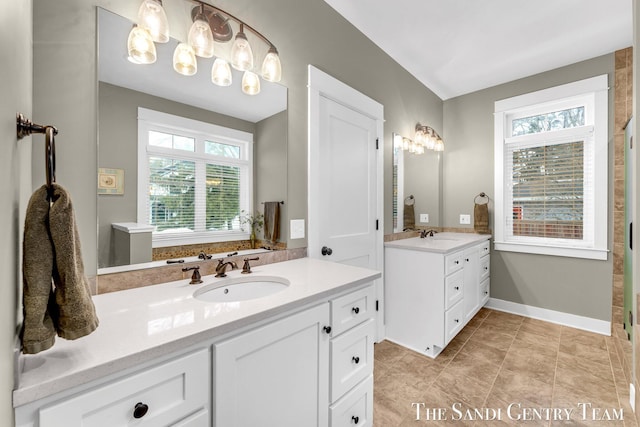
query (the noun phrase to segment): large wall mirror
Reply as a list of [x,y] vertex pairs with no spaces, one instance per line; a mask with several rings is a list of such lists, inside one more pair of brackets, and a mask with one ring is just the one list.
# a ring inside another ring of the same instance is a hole
[[[198,72],[188,78],[173,71],[172,58],[177,41],[172,39],[168,44],[157,44],[157,60],[154,64],[140,65],[129,62],[127,58],[127,37],[133,25],[131,20],[98,7],[98,167],[107,176],[114,176],[117,182],[106,182],[104,191],[98,189],[98,269],[125,264],[117,253],[114,224],[138,223],[138,114],[140,108],[204,123],[252,135],[253,143],[252,189],[247,211],[262,211],[261,202],[274,200],[285,201],[287,196],[287,89],[281,85],[262,81],[260,93],[252,96],[244,94],[239,86],[243,75],[233,69],[233,84],[224,88],[211,83],[211,68],[215,58],[207,59],[198,58]],[[185,2],[179,7],[187,18],[194,3]],[[230,49],[224,43],[215,43],[220,52]],[[287,236],[286,224],[282,221],[280,236]],[[282,218],[286,218],[286,212],[281,211]],[[114,189],[108,189],[109,184],[114,184]]]
[[[403,149],[402,135],[393,133],[393,177],[392,181],[393,191],[393,232],[397,233],[422,228],[439,228],[442,215],[442,159],[444,152],[438,152],[426,149],[423,154],[415,154]],[[412,223],[406,220],[405,214],[414,219]]]

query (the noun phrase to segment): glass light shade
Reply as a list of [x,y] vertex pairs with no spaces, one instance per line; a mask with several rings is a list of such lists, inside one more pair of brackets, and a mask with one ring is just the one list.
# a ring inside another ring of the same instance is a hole
[[424,145],[425,143],[426,138],[424,137],[426,136],[422,129],[418,129],[415,134],[414,140],[419,144]]
[[228,86],[232,84],[232,76],[231,69],[228,62],[221,58],[216,58],[212,67],[211,74],[211,78],[213,83],[219,86]]
[[417,145],[415,154],[424,154],[425,150],[425,147],[422,145]]
[[411,141],[407,138],[403,138],[402,145],[402,149],[406,151],[407,150],[409,150],[410,144]]
[[281,64],[277,50],[272,46],[269,50],[263,62],[262,67],[262,76],[266,81],[275,82],[280,82],[282,74]]
[[403,145],[403,140],[402,136],[398,134],[394,134],[394,146],[395,148],[402,149]]
[[439,137],[436,142],[433,149],[437,152],[441,152],[444,151],[444,146],[443,142]]
[[241,27],[241,31],[237,33],[234,43],[231,50],[231,65],[236,69],[240,71],[247,71],[253,69],[253,55],[251,47]]
[[155,62],[157,58],[155,45],[149,33],[146,29],[136,26],[134,26],[128,36],[128,60],[137,64],[151,64]]
[[202,14],[198,14],[190,28],[188,36],[188,44],[194,49],[195,55],[205,58],[211,58],[214,53],[214,41],[212,32],[208,22],[206,20]]
[[416,151],[416,145],[414,141],[410,141],[409,146],[409,153],[415,153]]
[[153,41],[161,43],[165,43],[169,41],[169,29],[167,17],[160,1],[156,0],[143,0],[138,12],[138,25],[149,32]]
[[245,71],[243,76],[242,83],[242,90],[245,94],[252,95],[257,95],[260,91],[260,80],[257,74],[250,71]]
[[183,75],[188,76],[194,75],[197,71],[197,64],[194,51],[192,47],[185,43],[179,43],[176,48],[174,52],[173,59],[173,67],[175,71]]
[[425,148],[433,150],[434,148],[436,143],[436,139],[432,134],[428,134],[426,139]]

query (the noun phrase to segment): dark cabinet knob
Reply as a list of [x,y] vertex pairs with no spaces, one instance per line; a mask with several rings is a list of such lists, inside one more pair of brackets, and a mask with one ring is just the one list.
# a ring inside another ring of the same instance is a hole
[[353,313],[358,314],[360,311],[359,307],[353,307],[352,310]]
[[453,262],[455,263],[454,264],[458,265],[459,263],[459,261],[457,260]]
[[359,363],[360,358],[356,356],[352,357],[352,362],[356,364],[360,364]]
[[328,247],[324,246],[323,246],[321,250],[321,253],[323,256],[332,255],[332,249]]
[[459,286],[455,286],[454,288],[455,290],[459,290]]
[[355,416],[351,416],[353,417],[351,419],[354,424],[358,424],[359,420],[359,417]]
[[137,419],[144,417],[148,411],[149,407],[145,404],[141,402],[138,402],[135,406],[134,408],[133,417]]
[[455,323],[459,323],[459,319],[454,319]]
[[324,326],[323,329],[326,334],[330,334],[332,330],[331,326]]

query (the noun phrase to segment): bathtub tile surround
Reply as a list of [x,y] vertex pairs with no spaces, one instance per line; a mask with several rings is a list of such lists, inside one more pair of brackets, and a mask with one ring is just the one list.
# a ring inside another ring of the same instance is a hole
[[[497,426],[516,425],[549,426],[564,425],[637,426],[636,419],[629,405],[629,390],[615,347],[614,338],[529,318],[484,308],[477,314],[437,358],[432,359],[387,341],[375,345],[374,390],[374,427],[429,425],[476,425]],[[510,403],[521,403],[522,407],[541,408],[575,408],[578,402],[589,402],[595,407],[623,410],[624,421],[599,421],[583,423],[574,417],[574,423],[539,421],[524,422],[509,419],[505,411]],[[459,402],[463,411],[467,408],[502,408],[502,420],[468,422],[452,420],[452,405]],[[447,408],[448,421],[426,421],[424,416],[417,422],[415,408],[410,407],[412,402],[423,402],[427,408]],[[487,337],[498,334],[500,338],[488,341]]]
[[[241,269],[245,255],[228,257],[223,253],[213,255],[212,259],[206,260],[196,260],[189,262],[174,264],[169,264],[158,267],[120,272],[108,274],[101,274],[95,278],[95,285],[96,294],[100,294],[153,285],[170,281],[186,279],[191,277],[192,271],[182,272],[183,267],[200,266],[200,272],[202,276],[214,274],[218,259],[223,258],[227,261],[234,261]],[[252,258],[257,256],[261,259],[251,262],[252,266],[264,265],[302,258],[307,257],[306,248],[298,248],[266,252],[248,256]]]
[[[203,251],[208,254],[219,253],[227,253],[235,251],[247,250],[252,249],[250,239],[243,241],[234,241],[213,243],[189,245],[173,246],[153,248],[152,253],[152,261],[190,257],[196,256]],[[286,249],[286,243],[280,242],[272,244],[262,240],[256,240],[256,247],[268,247],[274,250],[282,250]]]

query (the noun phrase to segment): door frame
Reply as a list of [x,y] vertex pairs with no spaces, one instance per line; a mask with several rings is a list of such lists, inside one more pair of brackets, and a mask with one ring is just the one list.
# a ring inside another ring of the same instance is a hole
[[383,284],[384,228],[383,190],[384,186],[384,141],[383,137],[384,117],[384,109],[383,105],[310,64],[308,68],[308,210],[307,214],[308,222],[308,241],[307,248],[308,256],[314,258],[321,258],[320,251],[321,244],[319,227],[315,226],[319,223],[319,214],[320,206],[318,200],[310,195],[318,194],[322,175],[319,165],[320,125],[320,98],[324,97],[369,117],[376,121],[376,137],[379,142],[377,151],[376,214],[379,224],[376,236],[376,269],[382,273],[381,278],[375,280],[376,298],[378,302],[377,321],[377,342],[385,337],[384,320],[384,288]]

